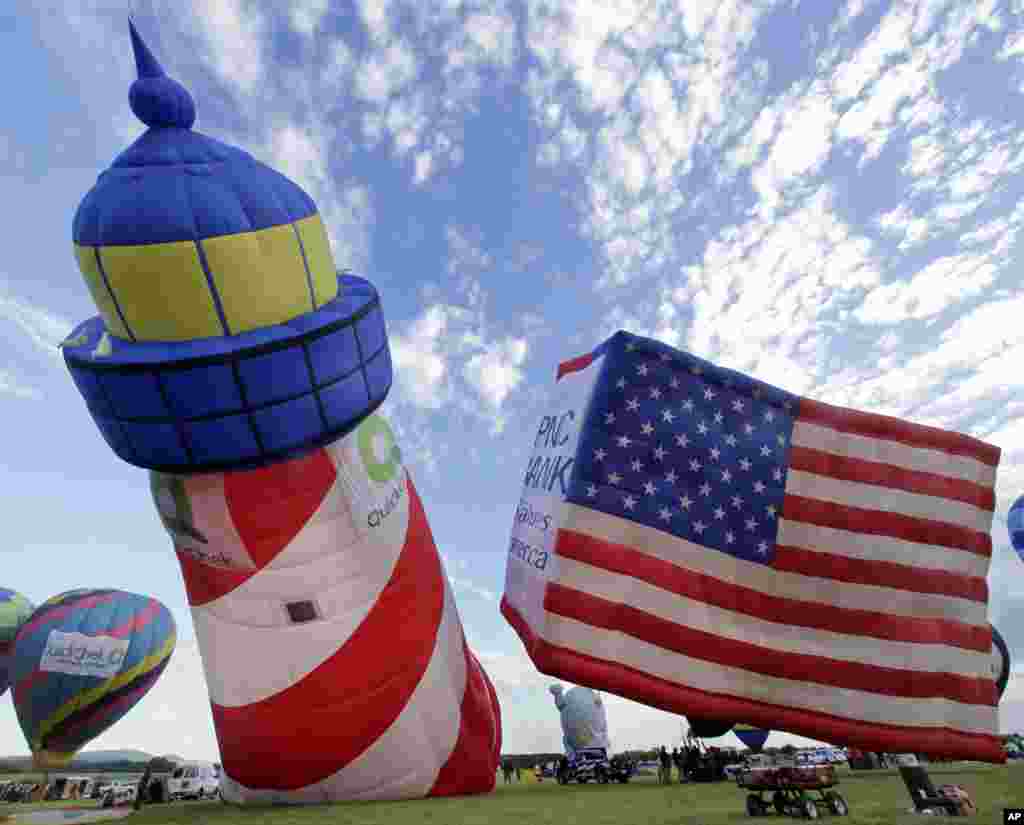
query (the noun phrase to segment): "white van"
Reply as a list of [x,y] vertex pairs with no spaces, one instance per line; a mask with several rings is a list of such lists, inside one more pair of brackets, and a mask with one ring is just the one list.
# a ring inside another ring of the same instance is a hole
[[169,800],[217,798],[219,794],[220,772],[217,766],[210,762],[185,762],[178,764],[167,782]]

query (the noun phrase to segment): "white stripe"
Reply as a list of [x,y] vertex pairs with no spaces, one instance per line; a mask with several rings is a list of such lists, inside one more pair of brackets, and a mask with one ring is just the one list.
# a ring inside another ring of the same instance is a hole
[[828,476],[790,469],[786,477],[786,494],[799,496],[854,507],[947,523],[986,533],[991,527],[993,514],[966,502],[922,494],[865,483],[842,480]]
[[898,616],[955,620],[988,629],[987,606],[966,599],[932,594],[920,594],[872,585],[853,584],[830,579],[810,577],[775,569],[695,544],[660,530],[593,510],[566,503],[563,528],[577,531],[598,539],[618,543],[691,572],[752,589],[766,595],[854,610],[870,610]]
[[[229,779],[224,795],[232,802],[262,802],[317,803],[340,800],[421,798],[429,792],[456,745],[461,723],[461,706],[468,683],[460,620],[450,589],[446,582],[444,607],[435,647],[428,666],[413,693],[393,724],[360,755],[340,771],[325,779],[295,791],[284,792],[249,788]],[[338,730],[358,724],[358,720],[352,719]]]
[[[388,582],[404,546],[409,517],[409,497],[407,492],[373,535],[355,544],[347,510],[337,511],[335,520],[310,521],[282,553],[293,561],[292,565],[265,568],[224,596],[192,609],[195,631],[200,644],[211,701],[224,707],[238,707],[264,699],[292,686],[333,655],[362,623]],[[322,620],[293,626],[284,604],[305,599],[316,601]],[[269,668],[264,658],[268,650],[274,651],[275,665]]]
[[925,577],[930,569],[972,577],[984,578],[988,575],[989,559],[970,552],[950,552],[949,548],[939,548],[938,553],[933,546],[885,536],[872,535],[788,520],[780,518],[777,539],[778,544],[822,552],[864,561],[886,561],[919,568]]
[[559,583],[618,604],[632,606],[666,621],[723,638],[789,653],[809,655],[873,666],[915,670],[934,673],[943,672],[970,677],[989,678],[992,655],[943,645],[893,641],[867,636],[853,636],[842,633],[768,621],[685,597],[629,576],[611,572],[566,558],[561,558]]
[[891,697],[854,690],[808,683],[753,673],[740,669],[718,665],[662,649],[615,631],[609,631],[549,613],[546,618],[546,630],[535,628],[550,643],[596,658],[632,668],[659,679],[710,693],[716,693],[874,724],[901,725],[920,728],[947,727],[970,733],[995,734],[999,723],[996,708],[965,704],[937,698],[929,699]]
[[910,470],[932,473],[956,479],[973,482],[986,487],[994,487],[997,469],[972,458],[951,454],[938,450],[910,446],[897,442],[862,435],[846,433],[798,419],[794,426],[791,441],[793,445],[858,459],[897,466]]

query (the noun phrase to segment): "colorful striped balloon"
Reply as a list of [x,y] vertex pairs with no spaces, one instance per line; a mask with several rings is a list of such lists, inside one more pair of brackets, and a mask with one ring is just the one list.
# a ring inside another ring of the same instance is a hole
[[16,591],[0,587],[0,696],[5,692],[9,684],[9,658],[13,648],[13,643],[18,630],[31,614],[35,608],[28,599]]
[[79,749],[117,722],[148,692],[164,670],[176,645],[176,627],[170,611],[155,599],[118,590],[77,589],[56,596],[41,604],[21,627],[15,640],[11,673],[12,690],[19,723],[31,749],[36,768],[46,770],[67,766]]
[[419,497],[384,417],[372,415],[348,436],[304,457],[250,471],[182,476],[151,473],[153,492],[163,522],[175,541],[204,664],[225,775],[221,793],[232,802],[312,803],[344,799],[391,799],[485,792],[493,789],[500,751],[500,711],[493,687],[466,643],[458,612]]

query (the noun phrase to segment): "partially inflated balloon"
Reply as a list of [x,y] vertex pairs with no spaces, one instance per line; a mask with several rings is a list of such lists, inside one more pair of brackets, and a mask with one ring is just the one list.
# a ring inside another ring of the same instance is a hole
[[755,753],[760,753],[771,731],[762,728],[758,728],[745,723],[740,723],[733,728],[733,732],[742,743]]
[[1002,697],[1008,682],[1011,664],[1009,651],[1005,641],[993,624],[992,629],[993,642],[992,646],[993,672],[999,697]]
[[600,694],[586,687],[575,687],[564,693],[561,685],[553,685],[548,689],[554,697],[556,706],[560,712],[564,746],[567,754],[589,748],[610,748],[606,713]]
[[168,609],[156,599],[117,590],[77,590],[65,592],[42,603],[17,633],[12,658],[11,681],[17,715],[37,769],[47,770],[67,766],[77,751],[126,715],[154,684],[168,663],[176,643],[176,625]]
[[1008,516],[1008,526],[1011,543],[1020,558],[1024,561],[1024,495],[1021,495],[1014,503],[1011,507]]
[[687,722],[689,723],[691,735],[698,738],[717,738],[726,734],[733,728],[734,722],[703,718],[687,717]]
[[10,589],[0,588],[0,696],[6,691],[9,683],[9,658],[17,631],[33,611],[34,607],[29,600],[19,593]]

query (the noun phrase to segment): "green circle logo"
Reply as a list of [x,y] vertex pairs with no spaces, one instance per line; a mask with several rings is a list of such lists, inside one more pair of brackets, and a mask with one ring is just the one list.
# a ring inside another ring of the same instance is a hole
[[377,483],[386,483],[394,477],[401,461],[401,453],[390,427],[382,417],[374,414],[362,424],[358,432],[358,446],[365,469],[369,477]]

